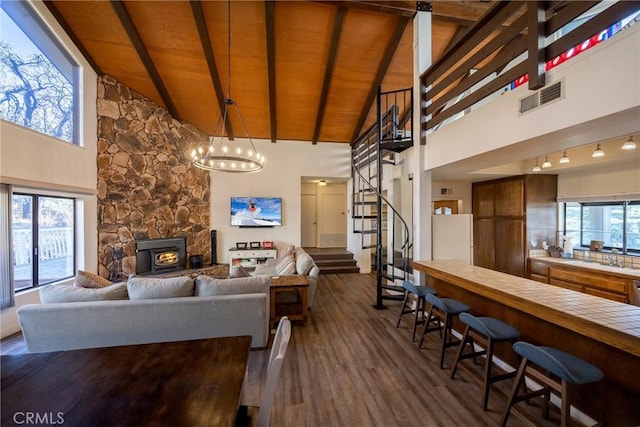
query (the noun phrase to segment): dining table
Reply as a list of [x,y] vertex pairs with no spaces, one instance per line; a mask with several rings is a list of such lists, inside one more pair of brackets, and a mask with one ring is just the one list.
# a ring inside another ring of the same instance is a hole
[[251,341],[251,336],[239,336],[195,340],[85,349],[43,353],[30,353],[2,356],[0,361],[1,381],[1,425],[57,424],[87,426],[233,426],[239,405]]

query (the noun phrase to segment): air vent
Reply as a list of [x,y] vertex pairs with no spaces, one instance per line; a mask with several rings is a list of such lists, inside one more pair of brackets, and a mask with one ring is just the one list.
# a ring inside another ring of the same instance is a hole
[[532,94],[520,100],[520,106],[519,110],[520,114],[528,112],[538,108],[544,105],[563,98],[564,97],[563,90],[563,81],[561,80]]
[[552,85],[544,88],[539,91],[540,97],[540,105],[543,105],[555,100],[562,98],[562,88],[561,81],[560,81]]
[[520,106],[520,113],[524,113],[533,109],[537,108],[539,105],[539,95],[537,92],[525,98],[521,99]]

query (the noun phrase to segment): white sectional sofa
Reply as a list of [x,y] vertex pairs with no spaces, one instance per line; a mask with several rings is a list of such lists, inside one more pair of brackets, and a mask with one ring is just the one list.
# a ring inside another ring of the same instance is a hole
[[283,256],[276,260],[270,260],[265,264],[257,266],[254,272],[254,276],[273,276],[293,274],[298,274],[307,276],[309,284],[307,294],[308,308],[311,308],[316,290],[320,270],[310,255],[302,247],[296,247],[295,249],[287,250]]
[[[199,276],[194,280],[187,277],[167,279],[133,278],[126,284],[114,285],[107,300],[82,301],[90,291],[109,293],[102,290],[78,288],[73,285],[55,285],[41,292],[41,299],[47,303],[22,306],[17,312],[28,352],[42,352],[210,338],[218,337],[248,335],[252,336],[252,348],[267,347],[269,332],[269,276],[232,279],[216,279],[206,276]],[[132,299],[112,299],[118,293],[131,296]],[[163,285],[167,285],[168,292],[162,292]],[[118,287],[126,287],[126,293]],[[63,300],[75,302],[55,302]],[[60,296],[66,293],[72,296]]]

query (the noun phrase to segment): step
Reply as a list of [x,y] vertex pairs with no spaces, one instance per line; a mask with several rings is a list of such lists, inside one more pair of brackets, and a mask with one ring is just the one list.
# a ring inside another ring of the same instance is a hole
[[344,259],[318,259],[314,260],[315,262],[321,269],[326,266],[328,267],[333,266],[355,266],[357,265],[356,261],[352,258],[348,259],[346,258]]
[[354,273],[359,273],[360,269],[356,266],[336,266],[332,265],[332,266],[323,267],[319,267],[320,269],[320,274],[333,274]]

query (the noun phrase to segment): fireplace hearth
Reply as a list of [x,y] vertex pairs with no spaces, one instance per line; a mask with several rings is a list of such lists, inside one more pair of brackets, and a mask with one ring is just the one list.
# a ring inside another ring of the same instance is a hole
[[162,273],[181,270],[186,268],[186,239],[183,237],[167,238],[141,240],[135,241],[136,263],[136,273],[141,275]]

